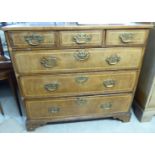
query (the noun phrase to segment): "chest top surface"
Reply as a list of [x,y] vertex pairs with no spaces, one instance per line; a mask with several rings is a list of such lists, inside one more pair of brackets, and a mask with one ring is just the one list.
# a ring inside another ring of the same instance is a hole
[[50,30],[67,30],[87,29],[123,29],[134,29],[139,28],[137,29],[143,28],[141,29],[148,28],[152,28],[153,26],[153,24],[149,23],[128,23],[110,24],[97,24],[87,23],[69,22],[27,22],[29,23],[19,24],[9,25],[2,28],[5,31],[14,30]]

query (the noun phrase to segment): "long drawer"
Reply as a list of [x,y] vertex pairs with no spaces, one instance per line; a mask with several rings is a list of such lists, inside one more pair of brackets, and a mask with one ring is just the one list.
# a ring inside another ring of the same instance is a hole
[[48,73],[65,72],[98,71],[107,70],[128,69],[135,69],[139,68],[143,54],[143,49],[139,47],[133,48],[126,47],[124,48],[117,47],[119,48],[100,48],[80,49],[56,50],[50,51],[52,50],[41,51],[25,52],[27,51],[20,52],[16,52],[14,55],[14,60],[18,73],[26,73],[24,74],[33,73]]
[[94,116],[98,116],[102,117],[107,115],[110,116],[115,113],[126,112],[128,112],[132,98],[132,94],[122,94],[122,95],[103,96],[99,96],[71,97],[63,98],[40,100],[26,100],[27,113],[29,118],[32,119],[59,119],[75,117],[88,116],[92,117],[93,118]]
[[102,72],[94,73],[68,74],[50,75],[30,76],[24,76],[20,78],[20,82],[22,90],[22,91],[25,97],[51,97],[58,96],[56,97],[63,96],[72,96],[76,95],[93,94],[115,93],[120,92],[128,92],[133,91],[133,89],[135,85],[137,75],[137,71],[114,71],[112,72]]

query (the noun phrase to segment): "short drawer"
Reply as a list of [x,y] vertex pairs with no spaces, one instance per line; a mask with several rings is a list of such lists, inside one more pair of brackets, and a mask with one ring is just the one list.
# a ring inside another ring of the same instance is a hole
[[107,30],[106,35],[106,45],[122,45],[126,46],[131,45],[142,45],[146,43],[144,42],[146,42],[149,31],[147,30]]
[[132,48],[126,47],[122,48],[118,47],[119,48],[108,48],[80,49],[56,50],[51,51],[49,50],[44,51],[24,52],[19,52],[14,54],[14,60],[18,73],[24,74],[33,73],[46,73],[67,72],[71,72],[92,71],[115,70],[120,69],[138,69],[141,63],[142,58],[144,53],[142,48]]
[[68,46],[66,47],[74,47],[91,46],[99,46],[101,47],[104,42],[105,38],[104,33],[104,31],[98,30],[87,30],[83,31],[61,31],[60,34],[60,46],[64,47]]
[[56,46],[56,43],[55,32],[51,31],[11,31],[13,32],[9,32],[9,36],[11,47],[17,49],[19,48],[20,49],[43,48],[52,48]]
[[55,120],[62,119],[68,119],[74,117],[74,118],[78,117],[82,118],[82,116],[88,116],[94,118],[95,116],[102,117],[106,116],[110,116],[113,114],[123,112],[128,112],[131,104],[132,99],[132,95],[130,94],[126,94],[124,95],[101,96],[95,96],[75,97],[59,98],[55,99],[35,100],[26,100],[26,103],[28,118],[33,119],[51,119]]
[[124,92],[128,92],[133,91],[133,89],[135,85],[137,75],[137,71],[112,71],[114,72],[109,72],[89,73],[67,74],[51,75],[30,76],[24,76],[20,78],[20,82],[23,93],[25,97],[50,97],[69,96],[79,95],[90,94],[102,94],[107,93]]

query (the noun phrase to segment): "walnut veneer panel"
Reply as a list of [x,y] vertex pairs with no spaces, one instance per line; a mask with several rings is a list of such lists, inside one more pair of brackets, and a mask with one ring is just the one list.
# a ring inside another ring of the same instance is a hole
[[51,48],[56,46],[56,35],[54,31],[11,31],[13,32],[9,32],[10,42],[10,43],[12,47],[12,48],[19,49],[17,48],[26,49],[31,49],[35,48],[33,49],[40,48]]
[[103,96],[95,96],[75,97],[71,98],[71,97],[66,98],[62,98],[42,100],[28,100],[26,101],[26,105],[28,113],[28,117],[32,119],[58,119],[62,119],[72,117],[91,116],[93,119],[93,116],[98,116],[102,117],[104,115],[111,115],[115,113],[122,112],[128,112],[132,98],[132,94],[125,94],[127,95],[123,95]]
[[72,47],[76,46],[74,47],[81,46],[79,47],[88,46],[102,46],[103,41],[104,43],[105,38],[104,33],[106,32],[99,30],[86,30],[84,31],[60,31],[60,46],[68,46],[66,47],[70,46]]
[[82,49],[54,50],[38,51],[30,52],[22,51],[24,52],[19,52],[14,54],[14,60],[17,70],[20,74],[39,73],[48,73],[69,72],[94,71],[110,70],[127,69],[138,69],[140,66],[142,57],[143,57],[144,52],[142,48],[137,48],[139,47],[133,48],[125,48],[119,47],[121,48],[98,48]]
[[25,76],[20,78],[20,82],[23,93],[25,97],[37,97],[64,96],[68,96],[88,94],[114,93],[123,92],[129,92],[133,91],[135,84],[137,76],[137,72],[135,71],[126,71],[122,72],[109,72],[89,73],[72,74],[54,75],[50,75],[30,76]]
[[106,36],[106,45],[121,45],[125,46],[132,45],[141,45],[145,44],[148,36],[148,30],[108,30],[106,34],[107,38]]

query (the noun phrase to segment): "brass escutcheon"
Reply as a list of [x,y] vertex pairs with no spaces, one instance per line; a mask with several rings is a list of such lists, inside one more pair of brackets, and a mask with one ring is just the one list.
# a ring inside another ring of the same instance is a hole
[[89,58],[90,54],[88,51],[84,50],[76,50],[78,51],[74,53],[74,56],[76,60],[81,61],[85,61]]
[[114,65],[118,63],[121,59],[120,57],[115,54],[116,55],[112,55],[106,59],[106,62],[110,65]]
[[73,36],[73,41],[78,44],[84,44],[90,42],[92,38],[92,36],[84,33],[78,33],[77,35]]
[[41,57],[40,63],[46,68],[52,68],[56,66],[57,64],[57,58],[55,57],[43,57],[42,59]]
[[111,88],[115,86],[116,82],[117,81],[113,80],[109,79],[110,80],[105,80],[103,83],[106,88]]
[[59,107],[50,107],[49,109],[48,107],[48,112],[51,113],[57,113],[61,110],[60,109]]
[[52,92],[57,90],[59,86],[59,83],[55,82],[47,84],[44,85],[45,90],[50,91]]
[[44,37],[39,35],[33,34],[32,35],[24,36],[25,41],[30,45],[32,46],[36,46],[43,42],[44,41]]
[[121,33],[119,37],[121,41],[121,42],[125,43],[129,43],[133,42],[134,36],[136,34],[132,33],[122,33],[122,35]]
[[87,100],[84,98],[81,97],[77,98],[75,102],[76,104],[82,106],[80,105],[84,105],[87,104]]
[[110,103],[104,103],[100,105],[100,108],[106,110],[108,110],[112,108],[112,104]]
[[78,84],[84,84],[86,81],[87,83],[88,77],[84,76],[78,76],[80,77],[76,77],[75,80]]

